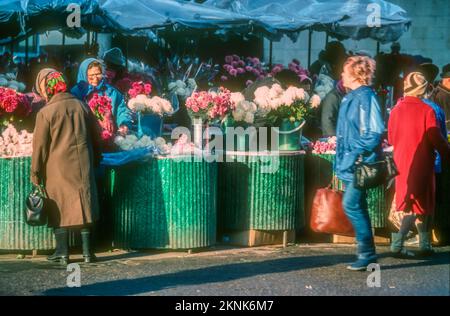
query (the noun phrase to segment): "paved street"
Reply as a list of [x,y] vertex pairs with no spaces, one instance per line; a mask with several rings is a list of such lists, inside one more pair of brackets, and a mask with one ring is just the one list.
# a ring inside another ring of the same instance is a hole
[[[401,260],[388,257],[388,247],[379,247],[381,272],[380,279],[380,287],[367,287],[367,278],[371,272],[350,272],[345,269],[346,264],[353,259],[354,247],[328,244],[318,245],[294,245],[284,248],[275,246],[251,248],[233,248],[219,247],[192,254],[184,252],[128,252],[117,251],[100,254],[100,262],[89,265],[81,264],[81,288],[70,288],[66,286],[66,280],[70,273],[63,267],[46,261],[44,255],[33,258],[16,259],[16,255],[8,254],[0,255],[0,295],[213,295],[237,296],[242,295],[442,295],[448,296],[450,292],[450,247],[437,248],[438,252],[433,260]],[[75,262],[81,260],[80,256],[72,256]]]

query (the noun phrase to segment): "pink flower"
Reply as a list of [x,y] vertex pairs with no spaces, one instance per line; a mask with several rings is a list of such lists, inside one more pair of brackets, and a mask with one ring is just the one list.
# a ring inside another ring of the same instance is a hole
[[233,61],[233,56],[229,55],[228,55],[226,56],[225,57],[225,62],[229,64]]
[[110,139],[111,137],[112,139],[113,134],[109,131],[104,129],[101,134],[102,140],[106,140],[105,141]]
[[240,57],[238,55],[234,54],[232,56],[234,61],[239,61],[240,59]]
[[152,85],[148,83],[144,85],[145,94],[148,95],[151,93],[152,89]]
[[252,80],[247,80],[246,82],[246,86],[248,86],[254,83],[253,82]]
[[244,67],[245,66],[245,62],[241,60],[240,61],[239,59],[238,64],[240,67]]
[[275,73],[281,72],[282,68],[278,66],[276,66],[272,69],[272,73],[277,74]]
[[231,69],[230,71],[229,69],[229,74],[232,76],[236,77],[238,73],[239,72],[235,69]]
[[236,69],[238,74],[242,74],[246,72],[245,71],[243,68],[238,68]]
[[253,64],[258,65],[256,64],[260,64],[260,62],[259,58],[255,57],[252,59]]
[[253,71],[253,67],[249,66],[245,66],[245,70],[248,72],[252,72]]
[[227,81],[228,79],[228,77],[223,75],[221,77],[221,81]]
[[239,65],[237,61],[233,61],[231,64],[233,68],[237,68]]

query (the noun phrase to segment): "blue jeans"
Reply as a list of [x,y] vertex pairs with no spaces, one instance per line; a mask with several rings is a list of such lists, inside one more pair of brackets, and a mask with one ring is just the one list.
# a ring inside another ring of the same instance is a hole
[[372,259],[376,258],[375,248],[371,225],[370,218],[368,213],[367,198],[366,190],[362,190],[354,187],[353,181],[344,181],[345,186],[345,190],[343,198],[343,206],[346,214],[353,226],[356,235],[358,259]]

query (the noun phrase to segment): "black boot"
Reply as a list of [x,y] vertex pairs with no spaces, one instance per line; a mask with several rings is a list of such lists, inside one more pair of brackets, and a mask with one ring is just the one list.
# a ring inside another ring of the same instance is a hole
[[47,257],[47,260],[55,262],[58,262],[64,265],[67,265],[69,261],[68,237],[68,232],[67,228],[55,228],[54,231],[56,243],[56,249],[54,254]]
[[84,262],[87,263],[95,262],[96,258],[91,248],[92,241],[90,228],[83,228],[82,230],[81,228],[82,247]]

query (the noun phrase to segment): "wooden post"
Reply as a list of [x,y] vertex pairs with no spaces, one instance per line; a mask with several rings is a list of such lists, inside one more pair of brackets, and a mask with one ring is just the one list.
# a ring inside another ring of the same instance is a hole
[[288,235],[288,231],[283,231],[283,247],[286,248],[287,246]]
[[326,48],[327,43],[328,45],[329,39],[329,35],[327,31],[326,34],[326,40],[325,45],[326,43],[325,48]]
[[377,54],[375,55],[379,55],[380,51],[380,43],[381,42],[377,41]]

